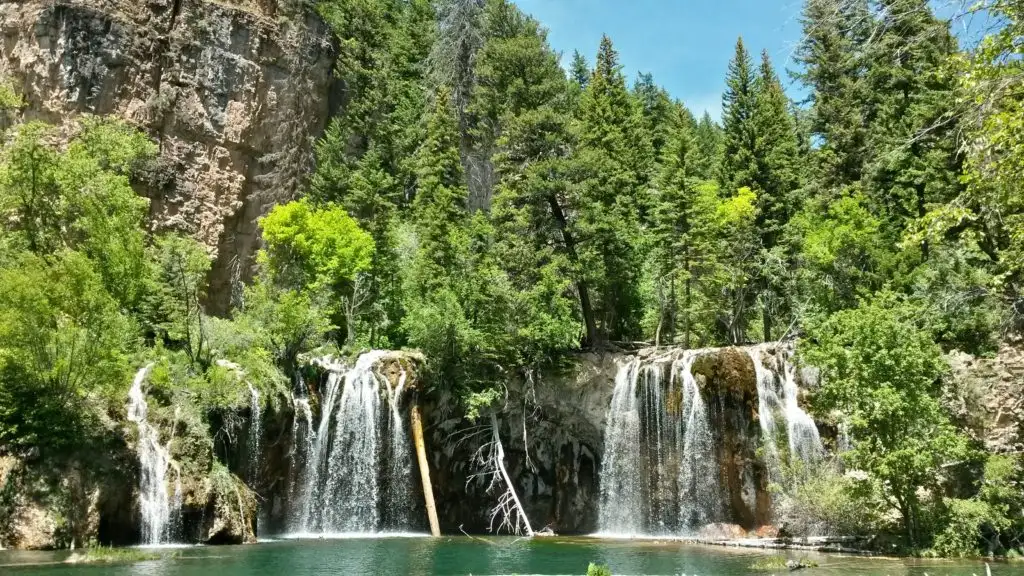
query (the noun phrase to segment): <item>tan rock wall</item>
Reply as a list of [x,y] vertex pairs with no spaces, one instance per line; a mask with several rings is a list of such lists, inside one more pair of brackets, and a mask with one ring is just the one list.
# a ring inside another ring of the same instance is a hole
[[333,49],[326,25],[302,3],[295,0],[269,0],[253,3],[228,3],[193,0],[33,0],[0,4],[0,76],[11,79],[27,100],[26,118],[59,123],[78,113],[114,114],[146,130],[160,144],[161,167],[144,193],[151,198],[151,223],[154,230],[171,229],[185,231],[203,242],[216,258],[210,285],[212,311],[222,313],[251,273],[252,258],[259,244],[256,220],[275,204],[292,198],[312,164],[312,145],[326,123],[332,80]]
[[993,357],[976,357],[960,352],[953,352],[947,357],[952,369],[952,386],[948,400],[953,410],[983,441],[988,450],[1001,453],[1024,452],[1024,346],[1020,343],[1004,343]]

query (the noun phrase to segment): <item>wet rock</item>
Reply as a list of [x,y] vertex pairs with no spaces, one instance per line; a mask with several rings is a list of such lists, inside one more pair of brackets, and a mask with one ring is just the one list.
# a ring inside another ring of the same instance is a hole
[[746,538],[748,534],[742,527],[736,524],[724,523],[714,523],[702,527],[698,533],[699,538],[705,540],[732,540]]
[[758,538],[775,538],[779,537],[780,533],[780,529],[776,526],[772,525],[763,525],[754,530],[754,535]]

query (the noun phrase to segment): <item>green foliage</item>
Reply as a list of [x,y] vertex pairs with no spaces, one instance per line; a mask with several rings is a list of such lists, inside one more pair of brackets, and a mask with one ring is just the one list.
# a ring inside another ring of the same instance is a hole
[[12,143],[4,149],[4,160],[0,168],[0,213],[27,249],[40,254],[52,254],[64,249],[79,251],[92,258],[103,278],[105,287],[123,306],[133,307],[139,304],[144,290],[144,235],[142,227],[148,201],[137,195],[131,186],[131,176],[140,164],[155,153],[155,147],[144,135],[122,123],[104,120],[89,119],[84,121],[79,132],[63,150],[57,147],[53,130],[44,124],[35,122],[19,126]]
[[[876,485],[857,472],[842,475],[830,462],[801,469],[796,475],[789,471],[789,481],[785,482],[779,495],[778,521],[786,533],[795,537],[828,535],[841,536],[854,536],[874,533],[883,523],[881,516],[886,507],[876,489]],[[789,465],[803,464],[798,459]]]
[[753,185],[757,167],[755,151],[756,135],[752,121],[756,105],[756,96],[755,75],[749,53],[740,37],[736,44],[734,58],[730,61],[726,81],[726,90],[723,96],[723,160],[718,178],[723,189],[728,192]]
[[169,344],[181,347],[194,364],[205,367],[212,363],[205,325],[206,320],[201,304],[206,294],[206,283],[211,261],[203,246],[194,240],[174,234],[157,237],[150,251],[150,316],[151,328]]
[[969,455],[966,439],[952,425],[938,399],[940,379],[946,369],[940,350],[927,331],[916,323],[921,311],[891,294],[883,293],[855,309],[839,312],[810,327],[800,349],[802,357],[807,363],[821,368],[824,384],[815,398],[815,409],[822,413],[838,410],[849,419],[851,435],[859,440],[843,458],[851,467],[864,471],[880,481],[883,494],[892,506],[899,511],[909,544],[913,546],[925,544],[927,536],[927,502],[922,502],[921,489],[938,490],[942,467],[966,459]]
[[374,250],[373,240],[341,207],[331,206],[317,208],[305,199],[276,206],[260,221],[266,248],[260,255],[260,261],[274,280],[282,285],[310,291],[333,288],[342,283],[354,281],[357,274],[369,268]]
[[611,576],[611,571],[607,566],[590,563],[587,572],[587,576]]
[[627,89],[617,54],[609,38],[603,37],[594,72],[581,97],[575,130],[579,148],[571,168],[576,180],[569,203],[578,211],[573,227],[581,241],[576,248],[583,279],[592,291],[593,330],[588,323],[588,338],[595,343],[611,340],[630,340],[639,336],[639,318],[642,307],[637,281],[643,258],[641,224],[651,216],[651,207],[645,189],[649,181],[653,158],[650,136],[643,128],[644,120],[641,110]]
[[48,262],[36,255],[24,254],[0,270],[0,373],[0,441],[10,446],[34,446],[57,449],[72,447],[85,440],[96,413],[81,406],[103,406],[105,401],[120,397],[126,391],[129,373],[128,356],[136,344],[133,322],[121,312],[116,301],[107,293],[94,263],[80,252],[60,252]]
[[788,570],[786,557],[782,555],[773,555],[758,559],[748,567],[749,570],[759,572],[770,572]]

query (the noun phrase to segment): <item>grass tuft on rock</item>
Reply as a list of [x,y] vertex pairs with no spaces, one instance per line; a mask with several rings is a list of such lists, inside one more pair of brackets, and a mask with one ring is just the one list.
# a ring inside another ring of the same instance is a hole
[[749,569],[753,571],[766,572],[782,570],[788,570],[786,557],[782,555],[774,555],[759,559],[749,566]]

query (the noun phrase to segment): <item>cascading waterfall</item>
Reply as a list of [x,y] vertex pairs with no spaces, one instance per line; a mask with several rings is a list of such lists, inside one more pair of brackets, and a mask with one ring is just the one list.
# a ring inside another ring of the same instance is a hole
[[247,442],[248,462],[248,473],[251,484],[255,481],[259,472],[260,452],[260,444],[262,433],[262,417],[259,391],[249,382],[248,387],[250,394],[250,419]]
[[329,371],[321,398],[319,424],[314,433],[312,413],[307,399],[295,399],[296,415],[293,433],[296,449],[293,455],[293,480],[296,484],[291,530],[297,533],[374,533],[384,531],[408,530],[411,522],[412,461],[409,447],[410,441],[401,406],[406,379],[403,373],[393,390],[388,379],[375,372],[374,366],[387,352],[373,351],[361,355],[353,367],[320,362]]
[[[800,406],[797,370],[792,361],[792,351],[786,347],[762,345],[739,351],[734,349],[673,351],[653,358],[632,359],[619,364],[605,431],[605,446],[600,475],[601,496],[598,523],[601,534],[631,536],[687,536],[697,534],[705,526],[720,522],[770,522],[769,482],[782,481],[782,463],[786,457],[813,463],[822,459],[824,453],[818,430],[812,418]],[[745,362],[744,353],[752,360],[756,382],[705,380],[744,372],[736,363],[736,357]],[[778,448],[778,442],[788,441],[788,455]],[[704,374],[699,381],[694,366],[702,358],[700,374]],[[717,382],[714,388],[705,388],[707,382]]]
[[680,503],[682,525],[691,528],[702,526],[721,519],[721,493],[715,443],[708,416],[708,411],[691,368],[697,354],[687,352],[674,366],[673,372],[681,377],[683,388],[683,412],[685,419],[685,431],[683,453],[683,464],[680,471]]
[[748,353],[753,361],[758,380],[759,413],[769,473],[773,479],[778,477],[780,460],[777,444],[779,431],[777,418],[781,417],[784,423],[790,458],[795,458],[807,463],[817,462],[824,456],[824,450],[818,429],[811,416],[799,406],[799,389],[791,351],[780,347],[772,353],[764,345],[748,348]]
[[605,534],[636,535],[693,533],[700,526],[720,519],[722,497],[718,477],[717,453],[707,407],[691,370],[697,352],[686,352],[676,361],[664,357],[642,366],[638,359],[619,366],[605,433],[605,454],[601,469],[601,500],[599,512],[599,530]]
[[819,431],[812,417],[799,406],[798,402],[799,390],[796,380],[796,369],[792,362],[786,361],[783,367],[783,386],[790,455],[801,460],[806,463],[814,463],[820,461],[824,454],[824,450]]
[[142,524],[142,540],[144,544],[156,545],[170,542],[172,537],[172,521],[181,505],[181,485],[179,472],[175,484],[175,493],[173,503],[168,495],[167,484],[167,473],[171,463],[169,448],[160,444],[158,430],[147,422],[148,408],[143,385],[153,365],[148,364],[137,372],[129,392],[128,420],[136,423],[138,431],[137,451],[140,466],[139,501]]
[[770,480],[779,479],[781,463],[776,441],[777,431],[776,414],[781,413],[783,404],[776,391],[775,374],[762,363],[762,350],[759,346],[747,350],[753,363],[755,371],[758,401],[758,415],[764,448],[764,458]]
[[602,532],[629,534],[642,533],[644,529],[641,511],[643,507],[643,497],[640,486],[642,477],[638,472],[641,468],[639,412],[637,401],[637,384],[639,372],[639,361],[634,360],[619,366],[616,376],[610,411],[605,430],[605,450],[601,470],[601,500],[599,512],[599,527]]

